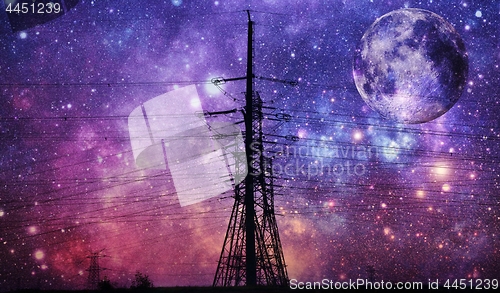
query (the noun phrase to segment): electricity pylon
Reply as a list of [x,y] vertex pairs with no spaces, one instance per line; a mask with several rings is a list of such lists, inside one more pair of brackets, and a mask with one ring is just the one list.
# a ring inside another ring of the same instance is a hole
[[213,284],[215,286],[254,286],[258,285],[283,286],[288,285],[288,277],[274,212],[274,194],[270,159],[263,157],[262,108],[262,100],[258,92],[254,91],[253,86],[255,76],[253,72],[253,23],[250,17],[250,13],[248,10],[248,39],[247,66],[245,99],[246,103],[244,114],[245,130],[245,147],[247,172],[245,180],[235,186],[235,200]]
[[88,288],[91,290],[97,290],[99,285],[100,279],[100,271],[105,270],[105,268],[101,268],[99,264],[99,258],[107,256],[101,254],[104,249],[103,249],[97,252],[92,252],[91,255],[90,255],[86,257],[90,259],[90,265],[88,269],[87,268],[88,274]]

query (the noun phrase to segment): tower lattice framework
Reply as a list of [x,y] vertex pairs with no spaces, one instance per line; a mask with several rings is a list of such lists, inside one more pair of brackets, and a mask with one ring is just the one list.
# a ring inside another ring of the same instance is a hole
[[[253,124],[254,136],[252,147],[255,151],[252,157],[248,175],[253,183],[254,206],[253,217],[249,217],[247,209],[246,180],[235,186],[235,200],[232,210],[231,216],[213,285],[220,286],[262,285],[281,286],[288,285],[288,276],[277,226],[274,208],[274,195],[271,160],[261,155],[263,151],[262,136],[262,114],[261,110],[262,102],[258,93],[254,93],[254,111],[255,119]],[[254,226],[255,275],[254,280],[247,270],[248,255],[253,253],[247,253],[247,226]],[[247,222],[252,221],[253,225]]]
[[99,264],[99,258],[103,257],[105,257],[101,254],[102,250],[98,252],[92,252],[91,255],[90,255],[86,257],[90,259],[90,265],[88,269],[87,268],[88,274],[88,288],[91,290],[95,290],[99,289],[100,275],[100,271],[104,270],[104,268],[101,268]]
[[235,200],[213,284],[215,286],[253,286],[257,285],[280,286],[288,286],[288,276],[276,221],[274,206],[274,196],[271,160],[264,155],[262,124],[263,119],[262,106],[262,100],[258,92],[253,90],[254,75],[253,70],[253,24],[248,11],[248,45],[246,85],[246,103],[244,115],[245,121],[245,143],[246,161],[238,164],[246,164],[248,171],[245,180],[235,186]]

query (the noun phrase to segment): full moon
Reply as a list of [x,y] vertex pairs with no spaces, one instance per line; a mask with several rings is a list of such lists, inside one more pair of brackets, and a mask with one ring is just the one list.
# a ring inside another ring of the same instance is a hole
[[399,122],[411,124],[428,122],[444,114],[457,102],[461,95],[466,82],[468,71],[468,58],[464,43],[451,24],[435,13],[420,9],[399,9],[384,15],[376,20],[364,34],[355,51],[353,70],[354,81],[358,91],[365,102],[373,109],[385,118]]

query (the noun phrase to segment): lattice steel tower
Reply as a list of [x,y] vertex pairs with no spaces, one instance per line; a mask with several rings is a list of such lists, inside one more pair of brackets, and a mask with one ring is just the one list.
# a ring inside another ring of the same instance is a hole
[[98,252],[92,252],[91,255],[90,255],[86,257],[90,259],[90,265],[88,269],[87,268],[88,274],[88,288],[91,290],[95,290],[99,289],[100,275],[100,271],[105,270],[105,269],[100,267],[99,262],[99,258],[104,257],[106,256],[101,254],[101,253],[104,249]]
[[245,140],[246,162],[241,162],[248,165],[248,173],[244,181],[235,186],[235,200],[213,284],[215,286],[252,286],[259,285],[282,286],[288,285],[288,277],[274,212],[274,195],[270,159],[263,157],[262,108],[262,101],[258,93],[254,91],[253,84],[255,76],[253,72],[253,23],[250,17],[250,13],[248,10],[248,43],[246,85],[246,103],[244,115],[245,125]]

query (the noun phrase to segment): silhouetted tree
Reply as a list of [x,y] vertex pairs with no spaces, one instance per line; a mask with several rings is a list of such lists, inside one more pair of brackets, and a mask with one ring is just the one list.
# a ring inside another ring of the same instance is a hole
[[99,282],[98,285],[99,290],[107,292],[108,291],[112,291],[114,288],[107,276],[105,276],[104,279]]
[[153,282],[150,280],[148,275],[144,275],[140,272],[138,270],[135,275],[135,279],[132,283],[132,284],[131,288],[136,289],[142,289],[149,288],[153,288]]

